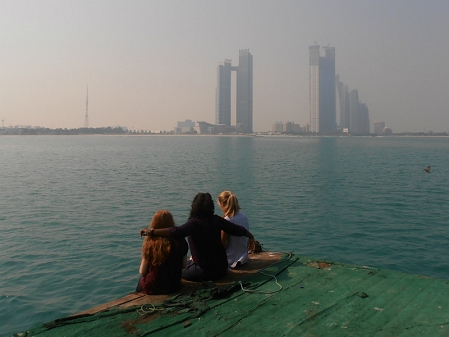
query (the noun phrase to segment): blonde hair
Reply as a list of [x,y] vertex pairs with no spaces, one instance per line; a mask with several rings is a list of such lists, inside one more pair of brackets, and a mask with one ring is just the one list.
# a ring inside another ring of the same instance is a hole
[[228,191],[224,191],[219,194],[218,198],[218,202],[220,205],[223,211],[225,217],[226,216],[233,217],[240,209],[239,203],[237,198],[232,192]]
[[[146,236],[142,246],[142,256],[149,262],[150,266],[160,266],[165,262],[171,251],[172,242],[171,238],[163,237]],[[165,210],[160,210],[154,214],[153,218],[148,228],[152,228],[156,229],[174,227],[175,225],[174,220],[172,215],[169,211]]]

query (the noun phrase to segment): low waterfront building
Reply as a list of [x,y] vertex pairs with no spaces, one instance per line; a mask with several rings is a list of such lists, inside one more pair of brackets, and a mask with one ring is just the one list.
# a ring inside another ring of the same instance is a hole
[[385,129],[385,123],[382,121],[374,121],[373,126],[374,124],[374,132],[376,135],[380,135],[382,134],[384,129]]
[[283,122],[281,121],[276,121],[276,122],[272,124],[272,132],[277,133],[282,133],[283,131]]
[[186,119],[185,121],[178,121],[177,123],[177,127],[174,128],[174,133],[177,134],[191,134],[196,133],[195,128],[195,122],[191,121],[193,120]]
[[196,123],[198,124],[198,125],[196,129],[199,134],[232,134],[239,133],[240,129],[238,126],[230,126],[223,124],[212,124],[204,121],[200,121]]
[[393,133],[392,129],[388,127],[385,127],[383,130],[382,135],[389,136],[391,136]]

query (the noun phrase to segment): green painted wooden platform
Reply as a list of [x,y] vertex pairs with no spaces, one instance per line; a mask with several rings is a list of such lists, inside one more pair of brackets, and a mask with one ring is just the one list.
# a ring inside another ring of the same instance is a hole
[[232,273],[222,282],[206,285],[185,283],[182,292],[176,296],[148,296],[132,293],[120,299],[76,315],[51,322],[22,333],[22,336],[231,336],[414,336],[449,336],[449,281],[360,266],[317,260],[302,256],[265,252],[261,254],[254,254],[245,269]]

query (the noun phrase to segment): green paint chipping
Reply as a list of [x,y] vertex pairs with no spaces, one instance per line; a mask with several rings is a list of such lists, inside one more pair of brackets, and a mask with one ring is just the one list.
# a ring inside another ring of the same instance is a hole
[[304,257],[291,256],[287,254],[277,263],[242,281],[245,292],[239,282],[220,288],[210,286],[189,295],[177,295],[160,305],[111,310],[83,317],[67,318],[54,321],[23,333],[23,336],[49,337],[58,336],[183,336],[324,336],[449,336],[449,281],[370,268],[330,262],[317,262]]

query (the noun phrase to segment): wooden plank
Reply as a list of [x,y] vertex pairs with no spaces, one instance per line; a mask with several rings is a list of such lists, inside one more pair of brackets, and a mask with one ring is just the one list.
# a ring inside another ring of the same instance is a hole
[[147,296],[145,295],[146,294],[133,292],[121,298],[102,304],[90,309],[77,313],[71,316],[76,316],[92,314],[110,309],[114,307],[119,307],[122,305],[127,304],[125,303],[136,301],[134,300]]

